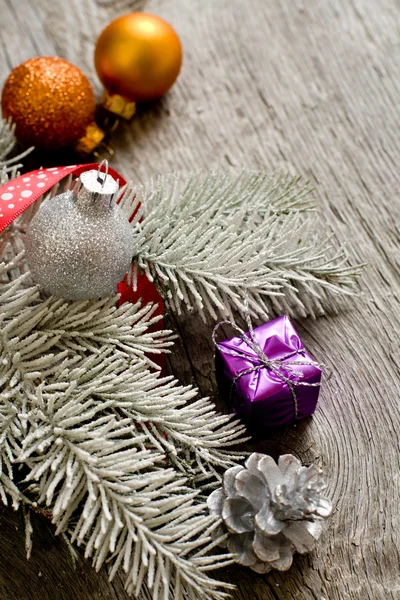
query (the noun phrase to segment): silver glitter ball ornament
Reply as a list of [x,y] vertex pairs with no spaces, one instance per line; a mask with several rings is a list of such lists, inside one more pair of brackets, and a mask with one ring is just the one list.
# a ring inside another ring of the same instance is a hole
[[132,233],[127,217],[116,203],[119,185],[109,174],[100,172],[101,164],[98,171],[93,170],[82,173],[74,189],[43,202],[30,224],[25,240],[27,260],[33,279],[48,293],[69,300],[82,300],[106,296],[115,293],[117,285],[128,271],[132,258]]

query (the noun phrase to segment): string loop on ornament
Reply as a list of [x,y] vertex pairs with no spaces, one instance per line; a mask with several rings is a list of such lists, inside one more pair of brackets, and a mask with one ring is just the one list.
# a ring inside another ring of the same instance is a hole
[[[97,174],[97,181],[102,184],[101,191],[103,190],[105,183],[107,179],[109,167],[108,161],[107,159],[103,159],[99,164]],[[106,169],[103,179],[99,175],[102,174],[101,168],[102,170],[103,165],[105,165],[105,169]]]

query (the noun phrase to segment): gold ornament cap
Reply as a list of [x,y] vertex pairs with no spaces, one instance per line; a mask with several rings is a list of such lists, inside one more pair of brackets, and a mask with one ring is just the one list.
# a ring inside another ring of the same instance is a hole
[[118,94],[110,94],[109,92],[105,91],[102,98],[101,103],[104,109],[118,116],[127,120],[132,118],[136,111],[136,103]]
[[89,155],[99,146],[103,139],[105,135],[104,131],[94,122],[92,122],[86,127],[85,134],[75,143],[73,147],[76,152],[81,155]]

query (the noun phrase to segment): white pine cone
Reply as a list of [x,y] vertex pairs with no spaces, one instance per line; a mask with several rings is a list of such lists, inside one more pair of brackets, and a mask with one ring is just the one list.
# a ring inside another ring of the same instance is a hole
[[230,552],[237,554],[237,562],[250,568],[259,573],[265,573],[273,569],[284,571],[291,567],[294,552],[305,554],[312,551],[322,530],[319,521],[328,517],[332,511],[332,504],[322,493],[325,487],[321,469],[314,465],[307,467],[302,466],[299,460],[290,454],[279,456],[278,464],[269,456],[253,452],[246,462],[244,467],[236,466],[229,469],[224,474],[223,487],[213,492],[208,499],[209,511],[221,517],[229,532],[227,546]]

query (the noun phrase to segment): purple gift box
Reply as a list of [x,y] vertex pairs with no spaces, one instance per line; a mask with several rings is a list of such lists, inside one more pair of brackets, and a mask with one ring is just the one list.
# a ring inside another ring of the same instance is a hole
[[250,346],[241,336],[217,343],[216,360],[217,379],[222,392],[229,397],[233,411],[241,417],[247,425],[256,429],[286,425],[311,415],[315,411],[319,393],[319,385],[321,378],[321,369],[305,349],[288,316],[281,316],[254,329],[254,337],[260,349],[271,363],[269,369],[252,346],[249,332],[244,335],[250,342]]

